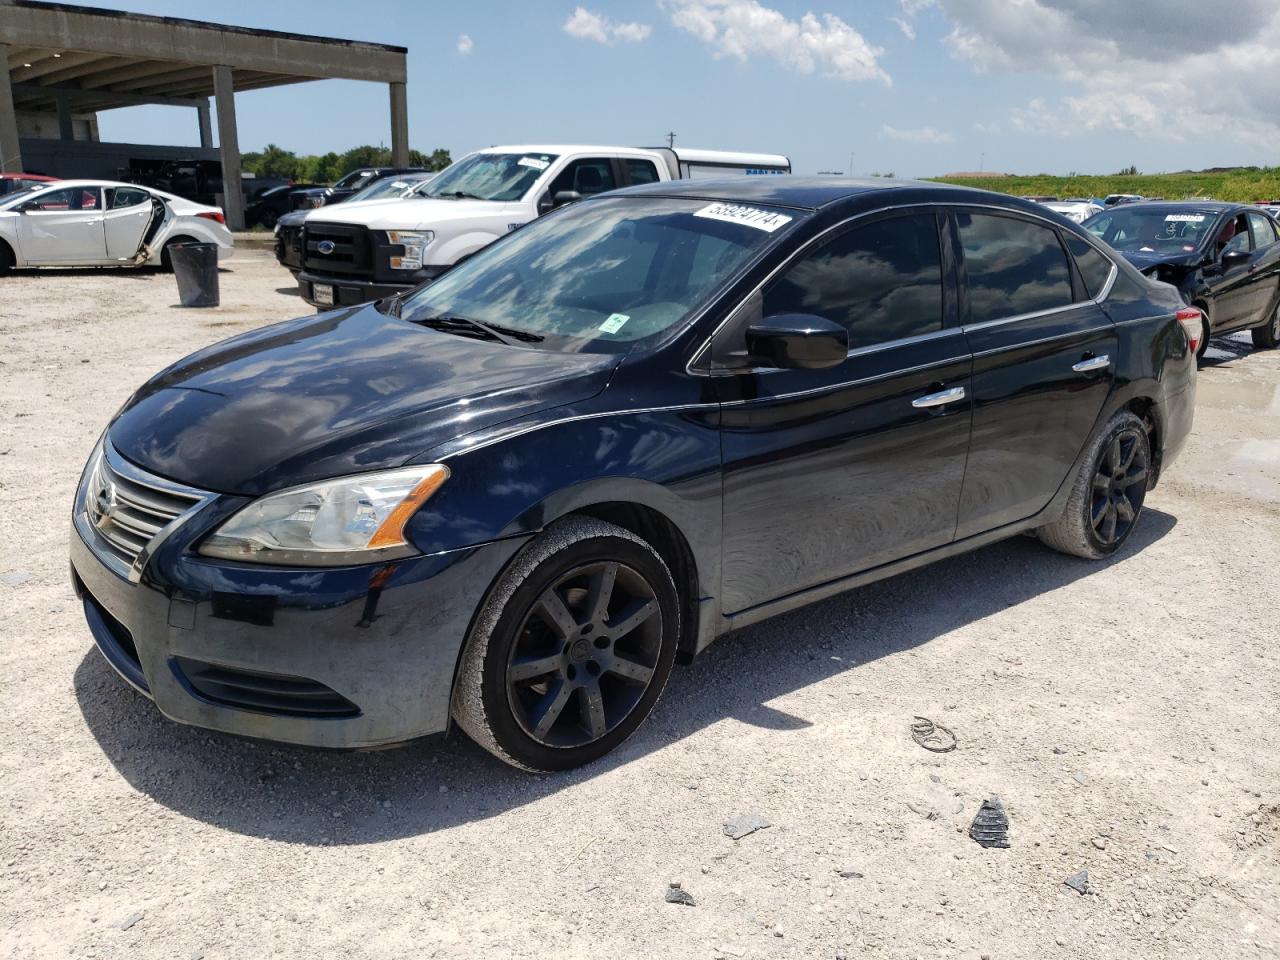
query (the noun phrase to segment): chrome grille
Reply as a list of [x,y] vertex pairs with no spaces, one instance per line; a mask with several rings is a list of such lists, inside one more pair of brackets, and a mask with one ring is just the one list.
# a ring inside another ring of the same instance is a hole
[[158,545],[162,533],[174,521],[208,501],[210,494],[156,477],[124,461],[105,441],[92,458],[78,497],[76,519],[87,542],[100,559],[119,574],[131,580],[138,580],[146,560]]

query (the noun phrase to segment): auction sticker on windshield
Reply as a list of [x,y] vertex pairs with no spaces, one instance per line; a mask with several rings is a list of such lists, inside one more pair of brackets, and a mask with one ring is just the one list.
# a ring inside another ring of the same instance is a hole
[[611,334],[618,332],[626,322],[630,319],[629,315],[614,313],[609,316],[599,327],[600,331]]
[[792,217],[774,212],[743,205],[724,203],[713,203],[695,212],[693,216],[740,224],[771,233],[790,222]]
[[1182,222],[1201,223],[1206,219],[1206,215],[1202,214],[1168,214],[1165,219],[1166,222]]
[[529,167],[539,170],[545,170],[549,165],[548,161],[535,157],[527,157],[521,157],[518,161],[518,165]]

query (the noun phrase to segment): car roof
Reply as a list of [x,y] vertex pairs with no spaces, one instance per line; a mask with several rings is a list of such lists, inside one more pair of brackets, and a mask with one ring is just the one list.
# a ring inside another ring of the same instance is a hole
[[874,196],[887,201],[892,197],[906,203],[935,201],[953,203],[998,201],[1001,206],[1043,214],[1043,206],[1013,196],[936,182],[877,178],[811,177],[766,174],[719,178],[676,180],[626,188],[610,195],[689,197],[730,202],[751,202],[811,210],[858,198],[869,199]]
[[1123,205],[1125,209],[1133,209],[1137,210],[1150,209],[1171,211],[1176,210],[1185,211],[1190,209],[1199,212],[1209,212],[1218,213],[1246,205],[1217,201],[1186,200],[1182,201],[1170,200],[1152,200]]

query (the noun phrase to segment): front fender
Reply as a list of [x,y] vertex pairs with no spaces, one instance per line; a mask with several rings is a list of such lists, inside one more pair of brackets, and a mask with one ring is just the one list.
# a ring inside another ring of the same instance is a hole
[[691,549],[702,593],[718,596],[720,580],[721,504],[721,467],[717,404],[688,408],[584,414],[560,407],[552,420],[505,425],[449,443],[415,458],[419,462],[444,462],[450,467],[451,477],[405,528],[410,540],[426,554],[539,532],[555,519],[591,506],[616,503],[642,505],[662,515],[677,528]]
[[432,246],[429,256],[434,265],[451,266],[459,260],[476,252],[498,239],[499,235],[489,231],[472,231],[437,242]]

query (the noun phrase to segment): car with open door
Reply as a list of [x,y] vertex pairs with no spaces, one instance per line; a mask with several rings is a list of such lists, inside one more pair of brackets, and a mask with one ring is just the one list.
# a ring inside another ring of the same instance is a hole
[[1201,357],[1211,336],[1250,329],[1254,347],[1264,350],[1280,346],[1280,225],[1256,206],[1220,202],[1166,201],[1137,203],[1105,210],[1084,223],[1086,230],[1115,249],[1146,275],[1177,287],[1184,301],[1202,312],[1203,333],[1198,343]]
[[693,657],[724,633],[847,589],[1027,531],[1079,558],[1105,558],[1124,546],[1141,520],[1144,497],[1181,451],[1192,422],[1199,318],[1168,285],[1150,280],[1078,227],[1018,198],[935,184],[752,176],[649,184],[568,204],[511,232],[417,290],[248,332],[175,363],[144,384],[112,419],[88,459],[72,506],[71,573],[92,637],[115,670],[173,720],[226,732],[328,748],[378,747],[459,726],[498,758],[528,769],[560,770],[598,759],[633,733],[654,706],[675,663]]
[[85,266],[136,266],[155,262],[168,269],[171,245],[190,242],[216,243],[220,260],[230,255],[234,244],[220,208],[203,205],[152,188],[121,182],[89,180],[62,180],[32,188],[0,202],[0,273],[12,267]]

